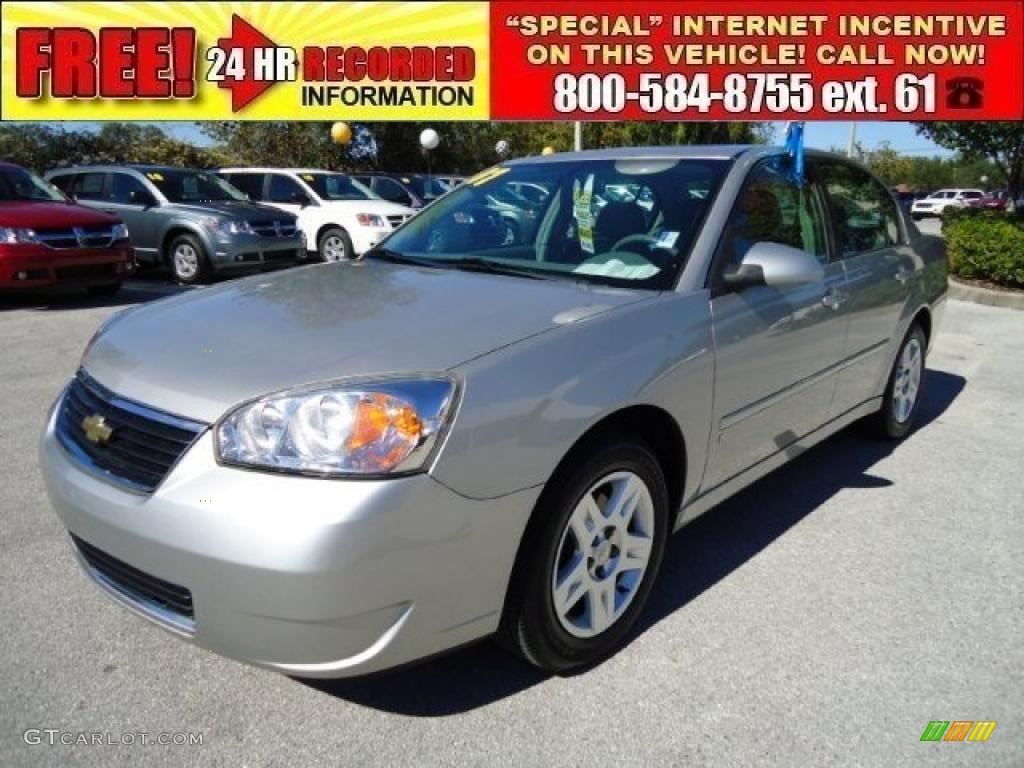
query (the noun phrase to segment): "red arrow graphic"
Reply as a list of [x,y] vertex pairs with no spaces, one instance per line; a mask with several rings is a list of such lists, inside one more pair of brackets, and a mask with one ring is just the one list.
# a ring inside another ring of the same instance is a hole
[[272,80],[255,80],[254,63],[254,51],[258,48],[278,48],[277,44],[237,14],[233,14],[231,37],[218,39],[218,46],[230,58],[232,50],[240,50],[243,60],[244,74],[242,78],[226,78],[218,82],[218,87],[231,90],[233,112],[238,112],[276,83]]

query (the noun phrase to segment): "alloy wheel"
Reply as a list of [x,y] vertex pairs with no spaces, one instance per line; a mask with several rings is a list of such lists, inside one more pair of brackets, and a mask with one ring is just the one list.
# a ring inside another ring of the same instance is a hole
[[892,402],[893,416],[901,424],[908,421],[912,413],[918,397],[923,369],[923,361],[921,344],[917,338],[911,338],[903,349],[897,366],[893,388]]
[[323,240],[323,253],[324,261],[329,262],[334,262],[346,260],[348,256],[345,245],[340,235],[330,235]]
[[562,627],[573,636],[581,638],[593,637],[607,630],[622,616],[637,594],[651,558],[655,528],[654,504],[649,489],[639,476],[631,472],[621,471],[606,476],[590,487],[577,504],[570,516],[557,551],[551,586],[554,611]]
[[199,254],[193,246],[187,243],[180,243],[174,248],[173,256],[174,272],[181,280],[191,280],[198,274],[200,266]]

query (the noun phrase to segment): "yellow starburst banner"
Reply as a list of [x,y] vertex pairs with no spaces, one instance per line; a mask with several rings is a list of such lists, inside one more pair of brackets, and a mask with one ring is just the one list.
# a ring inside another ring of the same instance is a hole
[[4,120],[333,120],[482,120],[490,116],[488,3],[482,2],[311,2],[296,0],[285,2],[2,2],[2,79],[0,83],[0,107]]

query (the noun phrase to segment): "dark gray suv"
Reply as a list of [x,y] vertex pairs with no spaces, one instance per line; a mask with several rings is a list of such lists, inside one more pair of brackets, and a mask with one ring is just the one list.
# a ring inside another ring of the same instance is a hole
[[45,178],[80,203],[118,215],[126,223],[140,263],[167,266],[179,282],[188,284],[201,282],[213,272],[257,269],[297,262],[304,256],[304,246],[293,214],[250,202],[244,194],[213,174],[177,167],[126,165],[72,167],[49,171]]

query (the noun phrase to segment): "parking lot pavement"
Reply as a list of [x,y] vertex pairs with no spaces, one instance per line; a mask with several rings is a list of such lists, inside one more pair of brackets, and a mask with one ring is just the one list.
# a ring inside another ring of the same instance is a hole
[[937,217],[928,218],[915,222],[919,230],[924,234],[939,236],[942,236],[941,227],[941,219]]
[[[75,567],[64,531],[47,505],[36,463],[36,444],[47,408],[77,366],[80,351],[96,325],[114,309],[80,301],[50,308],[22,304],[0,311],[0,584],[0,680],[0,762],[6,766],[217,764],[234,766],[371,765],[869,766],[1024,766],[1024,429],[1024,329],[1019,312],[951,302],[929,367],[920,429],[901,445],[868,441],[852,431],[841,434],[696,521],[670,542],[666,566],[639,631],[624,651],[575,678],[545,678],[485,643],[403,671],[357,680],[310,684],[244,666],[185,644],[108,602]],[[22,734],[31,727],[114,734],[201,732],[203,746],[27,745]],[[988,743],[920,743],[922,732],[935,720],[998,720]]]

